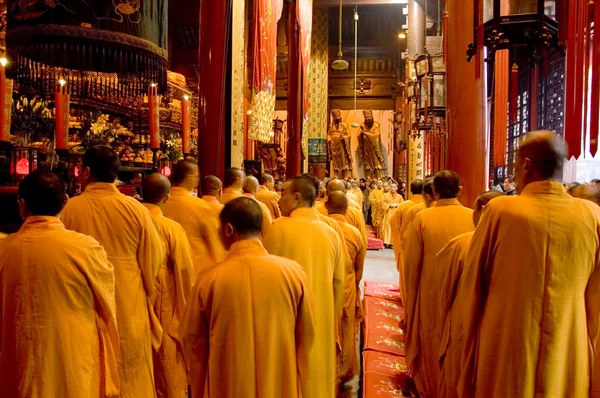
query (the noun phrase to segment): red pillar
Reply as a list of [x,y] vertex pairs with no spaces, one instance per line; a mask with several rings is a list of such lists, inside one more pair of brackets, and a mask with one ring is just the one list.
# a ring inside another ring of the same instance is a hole
[[288,135],[288,141],[286,157],[286,176],[288,178],[300,175],[301,169],[301,136],[302,132],[301,91],[301,70],[299,42],[299,28],[297,18],[297,8],[295,2],[289,2],[288,7],[288,68],[287,91],[287,113]]
[[473,23],[474,19],[473,0],[451,0],[447,2],[448,16],[448,54],[447,87],[448,91],[447,98],[448,119],[447,124],[449,130],[448,149],[448,168],[458,173],[461,177],[462,193],[459,198],[463,205],[471,207],[476,197],[486,189],[487,185],[486,167],[487,159],[486,149],[485,108],[484,78],[482,61],[483,57],[474,57],[469,64],[465,58],[465,52],[469,43],[473,42]]
[[226,93],[227,60],[229,48],[229,31],[231,18],[231,0],[201,0],[200,9],[199,54],[199,72],[198,76],[199,82],[198,140],[200,176],[215,175],[222,179],[225,171],[226,103],[229,97]]

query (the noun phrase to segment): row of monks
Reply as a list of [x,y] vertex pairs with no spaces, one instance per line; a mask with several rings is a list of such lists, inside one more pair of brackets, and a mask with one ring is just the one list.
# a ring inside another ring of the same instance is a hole
[[334,179],[327,184],[327,198],[316,204],[320,182],[312,175],[290,178],[279,194],[273,190],[273,177],[263,174],[260,182],[236,169],[228,170],[223,183],[212,175],[202,179],[202,199],[195,194],[200,181],[197,164],[183,160],[175,166],[172,181],[158,173],[149,174],[142,183],[143,203],[120,193],[114,184],[119,168],[118,154],[109,147],[97,146],[87,150],[79,178],[84,192],[69,200],[62,179],[53,172],[38,170],[27,176],[19,186],[19,207],[24,223],[19,231],[0,240],[0,397],[188,397],[190,388],[193,397],[334,397],[340,387],[358,373],[356,338],[361,312],[358,288],[366,254],[367,234],[361,208],[347,196],[345,183]]

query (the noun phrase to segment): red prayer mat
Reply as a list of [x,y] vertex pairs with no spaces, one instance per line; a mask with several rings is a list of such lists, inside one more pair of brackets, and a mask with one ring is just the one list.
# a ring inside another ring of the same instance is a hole
[[365,297],[364,302],[364,351],[376,351],[397,356],[405,356],[405,337],[404,332],[399,326],[405,311],[398,303],[385,299],[374,297]]
[[377,352],[363,352],[363,398],[385,397],[392,398],[397,398],[410,395],[403,395],[403,391],[409,392],[414,390],[414,383],[408,371],[404,358],[398,357]]
[[384,248],[384,242],[380,239],[372,237],[368,237],[368,245],[367,249],[370,250],[380,250]]
[[364,286],[365,286],[364,293],[364,297],[377,297],[386,299],[401,303],[401,296],[399,290],[398,285],[392,284],[380,283],[382,282],[376,283],[365,281]]

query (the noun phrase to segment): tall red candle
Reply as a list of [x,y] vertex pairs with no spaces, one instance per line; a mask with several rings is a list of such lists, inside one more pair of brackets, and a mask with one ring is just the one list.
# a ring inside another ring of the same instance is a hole
[[149,125],[150,145],[150,149],[160,149],[159,128],[159,110],[160,98],[158,94],[158,90],[157,85],[153,83],[150,86],[148,90]]
[[6,62],[4,58],[4,62],[0,62],[0,111],[2,114],[0,121],[0,141],[10,142],[11,113],[12,111],[12,101],[13,81],[6,78],[5,69]]
[[186,95],[184,98],[182,105],[182,151],[185,155],[190,153],[190,144],[191,122],[191,105],[189,97]]
[[70,97],[67,93],[67,88],[64,80],[61,79],[55,94],[55,99],[56,137],[56,149],[67,149],[68,139],[68,131],[70,107]]

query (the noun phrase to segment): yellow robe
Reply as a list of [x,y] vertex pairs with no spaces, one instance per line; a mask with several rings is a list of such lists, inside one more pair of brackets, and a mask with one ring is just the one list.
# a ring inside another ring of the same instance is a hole
[[386,193],[383,197],[381,203],[381,208],[384,214],[383,231],[383,240],[385,244],[392,244],[392,231],[391,220],[398,209],[390,206],[394,205],[398,205],[405,201],[404,200],[401,194],[392,195],[391,193]]
[[184,230],[178,223],[163,216],[161,209],[157,206],[152,204],[144,204],[151,214],[163,238],[166,249],[166,256],[158,277],[157,292],[157,297],[154,308],[163,329],[163,339],[160,349],[154,353],[154,370],[156,389],[158,398],[187,398],[188,389],[187,372],[178,340],[178,329],[180,320],[185,310],[187,300],[195,283],[195,270],[193,265],[191,248]]
[[273,221],[272,217],[271,216],[269,208],[263,203],[257,200],[253,195],[245,193],[244,196],[248,197],[255,200],[259,205],[261,207],[262,215],[261,235],[264,237],[268,231]]
[[273,220],[277,219],[277,218],[281,217],[281,214],[279,206],[279,202],[280,196],[276,192],[270,191],[265,187],[261,185],[256,195],[256,199],[265,204],[269,209]]
[[329,216],[337,221],[342,231],[343,235],[351,262],[351,266],[346,269],[345,280],[344,305],[340,322],[340,343],[341,349],[338,355],[338,379],[342,381],[348,380],[359,374],[359,366],[357,354],[356,338],[359,326],[362,319],[362,314],[360,302],[360,293],[359,284],[363,271],[366,252],[366,247],[358,230],[347,222],[345,216],[336,214]]
[[192,397],[223,398],[254,397],[306,397],[309,354],[315,335],[313,313],[314,301],[306,274],[300,265],[287,259],[269,255],[258,240],[247,240],[233,243],[226,261],[200,273],[198,280],[180,329],[186,360],[191,369]]
[[[363,240],[365,246],[369,245],[368,244],[368,236],[365,222],[363,213],[355,207],[348,206],[346,213],[346,219],[348,223],[358,229],[360,233]],[[318,203],[315,207],[321,215],[328,216],[328,212],[324,202],[328,201],[326,197],[323,202]]]
[[405,298],[406,346],[406,356],[407,364],[413,371],[416,385],[421,397],[436,397],[439,372],[439,338],[438,327],[440,294],[437,282],[438,265],[436,261],[436,255],[450,240],[459,235],[473,230],[472,210],[462,206],[457,199],[441,199],[435,206],[418,213],[411,225],[403,250],[405,254],[404,279]]
[[189,191],[181,187],[172,187],[170,200],[163,206],[163,212],[165,216],[179,223],[186,232],[190,244],[192,249],[194,266],[197,273],[223,260],[225,255],[225,250],[219,236],[219,221],[215,212],[207,205],[202,200],[190,195]]
[[436,256],[438,267],[437,282],[440,292],[440,312],[438,321],[440,342],[440,372],[438,394],[438,398],[459,398],[457,389],[461,368],[461,358],[465,343],[463,309],[464,301],[469,293],[462,286],[461,282],[466,254],[474,232],[468,232],[458,236],[450,241]]
[[466,318],[465,336],[466,345],[461,362],[462,371],[459,386],[459,397],[471,397],[587,397],[589,393],[591,377],[590,373],[599,333],[600,297],[600,269],[599,265],[600,239],[600,208],[592,202],[570,197],[560,183],[551,180],[527,184],[520,196],[496,198],[487,205],[467,253],[463,275],[466,300],[463,308]]
[[317,211],[313,208],[301,208],[293,211],[290,216],[277,219],[272,225],[264,240],[265,248],[272,254],[292,259],[298,262],[306,272],[315,300],[314,312],[315,318],[315,342],[309,353],[307,391],[304,395],[305,398],[333,398],[336,393],[336,343],[339,319],[343,307],[345,272],[344,256],[339,236],[333,229],[320,220]]
[[242,196],[242,190],[238,189],[235,189],[231,187],[228,187],[223,189],[223,193],[220,199],[220,202],[224,205],[231,200]]
[[82,194],[69,200],[60,216],[66,228],[92,236],[103,246],[114,269],[116,286],[116,296],[117,316],[120,338],[119,372],[121,388],[121,397],[155,397],[155,392],[152,355],[152,348],[158,349],[162,336],[162,330],[153,310],[154,301],[156,296],[156,281],[165,253],[162,239],[147,209],[133,198],[121,194],[112,183],[92,183],[87,186]]
[[372,209],[371,213],[372,223],[376,230],[378,234],[378,238],[383,238],[379,234],[379,227],[383,221],[382,218],[382,212],[381,203],[384,194],[383,190],[377,189],[377,188],[372,190],[370,197],[371,209]]
[[215,196],[209,195],[203,195],[201,199],[203,202],[213,209],[217,215],[219,215],[224,206]]
[[364,207],[363,208],[364,202],[364,194],[361,189],[359,187],[351,189],[351,191],[358,199],[356,201],[359,206],[361,211],[363,211]]
[[19,231],[3,239],[0,245],[0,343],[0,397],[55,397],[68,398],[118,396],[119,386],[117,363],[119,344],[116,315],[114,268],[108,261],[105,251],[94,238],[66,230],[57,217],[28,217]]
[[401,229],[403,220],[409,209],[424,201],[422,195],[413,195],[413,198],[405,201],[399,204],[396,211],[390,219],[391,233],[391,243],[393,246],[395,256],[397,263],[397,269],[400,270],[400,263],[401,256],[403,240],[401,234]]

